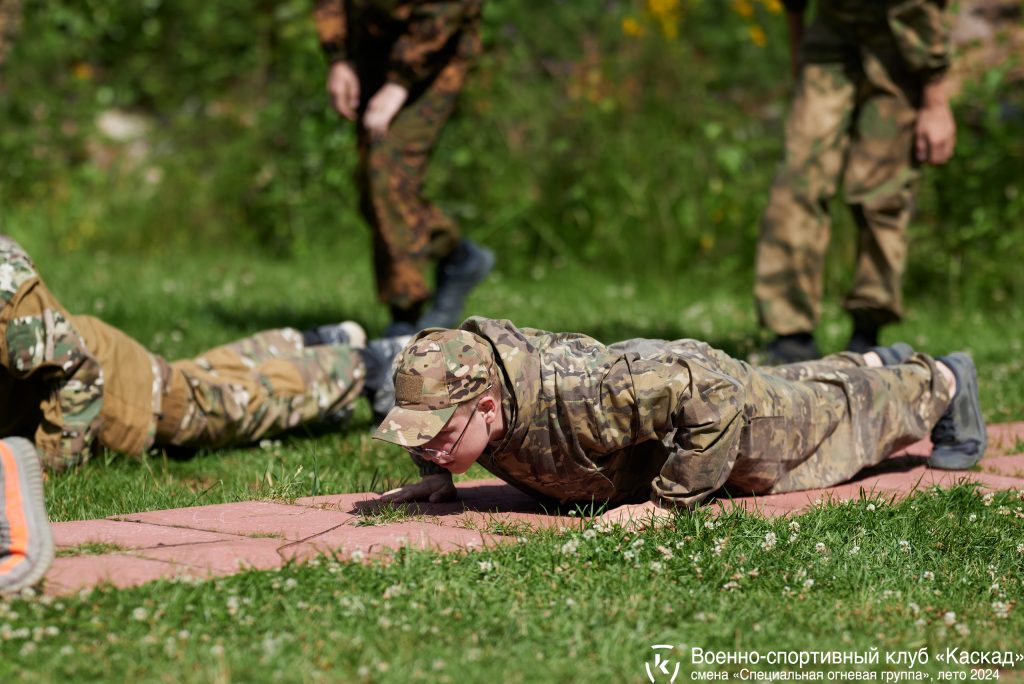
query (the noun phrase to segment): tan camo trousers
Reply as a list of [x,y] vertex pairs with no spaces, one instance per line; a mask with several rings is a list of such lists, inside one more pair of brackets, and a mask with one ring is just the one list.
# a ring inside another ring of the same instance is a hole
[[932,357],[917,353],[904,364],[883,368],[865,367],[863,355],[845,352],[814,361],[755,369],[746,377],[750,397],[761,403],[750,426],[750,440],[758,446],[749,453],[755,457],[738,460],[727,483],[733,491],[777,493],[831,486],[848,480],[864,468],[876,465],[900,449],[927,437],[950,403],[950,392]]
[[197,448],[215,448],[255,442],[291,429],[335,421],[345,415],[362,390],[364,368],[358,352],[341,345],[304,347],[301,333],[291,328],[263,332],[237,342],[208,351],[194,359],[162,364],[161,381],[163,386],[162,415],[157,428],[156,443]]
[[907,244],[906,231],[912,209],[913,185],[918,173],[911,154],[920,86],[900,72],[883,53],[847,45],[817,25],[810,26],[805,44],[805,55],[825,58],[804,62],[785,129],[785,156],[772,187],[768,206],[763,216],[757,252],[755,295],[762,325],[777,334],[811,332],[819,322],[825,253],[830,240],[831,226],[828,204],[840,185],[858,228],[857,259],[854,279],[843,305],[848,311],[880,325],[900,319],[902,312],[901,284],[906,260]]

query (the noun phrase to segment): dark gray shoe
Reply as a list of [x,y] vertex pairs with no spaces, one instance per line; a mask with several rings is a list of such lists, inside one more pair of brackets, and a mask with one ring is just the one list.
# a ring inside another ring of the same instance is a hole
[[763,354],[763,365],[774,366],[813,360],[820,358],[821,354],[812,335],[808,333],[798,333],[789,335],[779,335],[768,344]]
[[305,347],[331,344],[346,345],[354,349],[360,349],[366,346],[367,337],[364,328],[354,321],[346,321],[336,324],[330,324],[303,331],[302,333]]
[[874,346],[867,351],[876,353],[881,359],[885,366],[893,366],[905,363],[915,352],[912,346],[903,342],[898,342],[890,346]]
[[370,400],[375,416],[379,422],[395,404],[395,392],[393,376],[395,359],[412,337],[406,336],[378,338],[370,341],[365,349],[360,352],[364,361],[366,372],[364,383],[364,391]]
[[[0,571],[0,593],[13,593],[33,586],[41,580],[52,562],[55,554],[54,544],[45,506],[42,474],[39,457],[33,444],[24,438],[10,437],[2,440],[0,459],[0,511],[6,509],[6,513],[0,512],[0,565],[13,558],[9,553],[13,538],[17,535],[21,540],[19,554],[25,554],[14,565]],[[5,490],[18,496],[1,496]]]
[[957,470],[969,468],[975,465],[983,455],[987,446],[987,433],[980,405],[976,368],[969,354],[958,352],[936,359],[950,368],[956,378],[957,390],[947,410],[933,429],[931,435],[933,450],[928,465],[934,468]]
[[492,251],[478,245],[467,239],[463,239],[451,254],[438,263],[436,289],[431,307],[417,322],[417,328],[421,330],[429,327],[451,328],[457,326],[461,321],[464,303],[471,291],[484,279],[494,266],[495,257]]

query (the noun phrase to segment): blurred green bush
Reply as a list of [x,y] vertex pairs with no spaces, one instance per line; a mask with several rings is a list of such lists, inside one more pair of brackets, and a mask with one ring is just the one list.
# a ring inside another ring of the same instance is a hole
[[[784,29],[778,0],[609,0],[597,3],[494,0],[485,6],[485,53],[435,156],[429,189],[475,236],[500,250],[506,271],[528,270],[539,262],[578,261],[601,268],[622,268],[632,280],[650,277],[693,297],[693,282],[711,277],[750,279],[759,218],[780,152],[789,78]],[[10,232],[27,231],[68,251],[99,247],[153,253],[176,247],[244,245],[287,255],[345,241],[365,259],[370,245],[358,216],[351,178],[354,160],[353,131],[332,113],[323,92],[325,66],[316,42],[308,0],[146,0],[124,4],[106,0],[55,0],[28,6],[23,34],[8,63],[6,92],[0,95],[0,195]],[[926,172],[914,227],[908,293],[1012,300],[1023,295],[1024,218],[1024,99],[996,72],[960,100],[960,144],[953,164]],[[842,288],[852,263],[852,225],[836,202],[838,238],[830,260],[828,288]]]

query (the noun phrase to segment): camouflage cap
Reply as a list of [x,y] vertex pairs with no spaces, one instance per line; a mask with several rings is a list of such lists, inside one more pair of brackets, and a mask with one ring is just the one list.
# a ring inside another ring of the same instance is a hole
[[428,442],[439,433],[460,404],[479,396],[489,387],[494,360],[490,345],[482,338],[468,331],[458,329],[446,330],[425,330],[404,349],[396,364],[395,379],[396,405],[387,415],[374,434],[374,438],[405,446],[419,446]]

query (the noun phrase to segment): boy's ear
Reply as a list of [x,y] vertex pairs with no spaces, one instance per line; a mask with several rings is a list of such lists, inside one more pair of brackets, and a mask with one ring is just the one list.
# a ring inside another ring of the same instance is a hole
[[488,395],[481,398],[478,404],[478,410],[481,410],[486,413],[490,412],[494,412],[498,410],[498,405],[493,396]]

